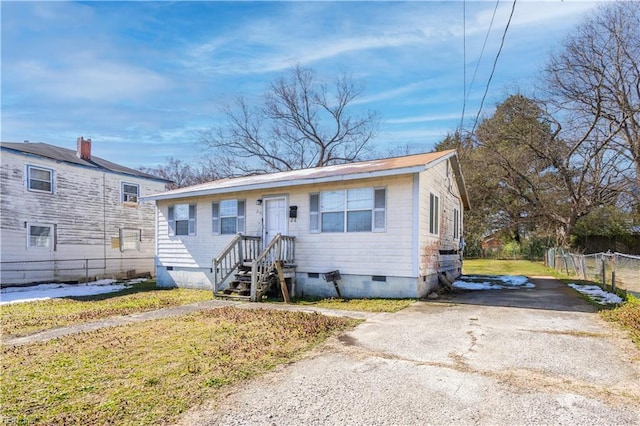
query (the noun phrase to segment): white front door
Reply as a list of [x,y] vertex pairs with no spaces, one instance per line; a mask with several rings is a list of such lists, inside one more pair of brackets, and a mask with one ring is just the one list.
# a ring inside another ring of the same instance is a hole
[[288,224],[287,219],[287,206],[286,197],[281,197],[275,198],[266,198],[263,200],[264,228],[264,241],[266,246],[279,232],[283,235],[287,235],[288,230],[287,227]]

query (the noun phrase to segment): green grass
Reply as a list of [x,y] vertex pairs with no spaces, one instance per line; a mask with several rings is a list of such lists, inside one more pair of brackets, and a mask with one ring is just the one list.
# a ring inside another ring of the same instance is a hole
[[631,338],[638,348],[640,350],[640,299],[634,297],[629,295],[625,304],[610,310],[604,310],[600,311],[600,315],[606,320],[618,323],[621,326],[628,331]]
[[3,305],[0,312],[1,318],[1,328],[3,337],[14,337],[26,335],[53,328],[89,322],[113,316],[131,314],[197,302],[212,299],[211,291],[187,289],[165,289],[157,288],[154,280],[133,285],[123,291],[99,295],[38,301]]
[[182,316],[109,328],[68,336],[43,343],[4,348],[0,364],[1,372],[2,422],[13,424],[94,424],[149,425],[172,423],[179,414],[204,401],[219,396],[226,386],[261,374],[279,364],[292,361],[333,333],[357,325],[357,320],[290,311],[241,309],[226,307]]
[[463,261],[463,275],[513,275],[536,276],[556,276],[556,272],[545,266],[543,262],[534,262],[526,260],[507,260],[485,259],[472,259]]

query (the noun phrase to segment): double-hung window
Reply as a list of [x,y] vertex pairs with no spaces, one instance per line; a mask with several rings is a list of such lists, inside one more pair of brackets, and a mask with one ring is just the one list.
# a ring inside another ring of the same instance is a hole
[[326,191],[310,195],[310,232],[361,232],[384,231],[386,224],[386,190],[382,188],[357,188],[345,190]]
[[223,200],[212,203],[212,229],[214,234],[230,234],[245,233],[245,200],[234,200]]
[[29,165],[27,168],[27,188],[31,191],[53,193],[53,170]]
[[28,235],[27,246],[31,249],[37,249],[54,250],[55,244],[55,228],[53,225],[37,224],[28,224]]
[[429,212],[429,232],[432,234],[439,234],[439,197],[432,193],[430,193]]
[[122,182],[121,187],[121,202],[137,203],[139,196],[139,185],[135,184],[128,183]]
[[196,204],[177,204],[175,205],[169,206],[168,213],[169,231],[169,235],[173,236],[186,235],[196,235]]

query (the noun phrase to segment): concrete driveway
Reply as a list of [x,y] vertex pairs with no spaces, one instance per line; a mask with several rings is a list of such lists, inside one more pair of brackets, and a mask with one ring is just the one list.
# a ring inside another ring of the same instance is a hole
[[279,368],[265,377],[237,386],[222,400],[191,411],[182,419],[181,424],[348,425],[472,425],[560,424],[565,425],[640,425],[640,355],[624,334],[600,319],[594,309],[574,292],[553,279],[537,278],[533,289],[462,292],[443,300],[417,303],[399,313],[375,315],[353,330],[332,340],[301,361]]

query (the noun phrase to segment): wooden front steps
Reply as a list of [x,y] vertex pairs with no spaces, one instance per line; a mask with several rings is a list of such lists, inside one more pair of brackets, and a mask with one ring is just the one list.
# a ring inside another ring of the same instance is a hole
[[[262,281],[258,283],[257,294],[257,299],[261,300],[269,296],[269,294],[274,295],[281,293],[285,301],[289,303],[289,290],[287,287],[287,278],[291,283],[291,289],[294,290],[295,276],[295,271],[296,265],[292,264],[285,264],[281,262],[276,262],[273,269]],[[234,276],[234,280],[230,282],[228,287],[214,292],[214,297],[223,299],[238,300],[251,300],[251,285],[252,281],[251,262],[246,262],[239,266]],[[285,285],[284,290],[282,286],[283,281]],[[279,286],[279,290],[273,290]]]

